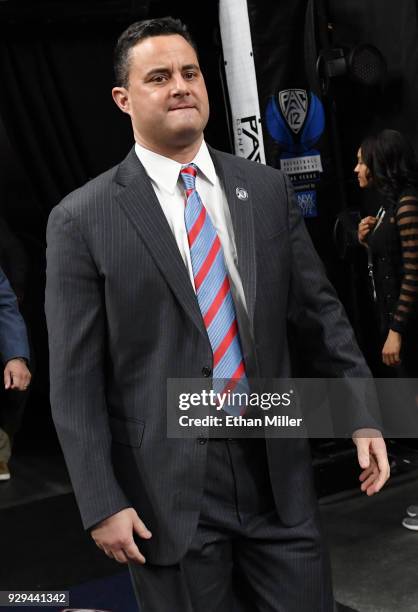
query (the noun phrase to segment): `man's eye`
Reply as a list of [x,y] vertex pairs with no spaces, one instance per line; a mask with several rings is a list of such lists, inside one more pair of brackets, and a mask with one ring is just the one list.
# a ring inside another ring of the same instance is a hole
[[152,79],[153,82],[155,82],[159,83],[164,81],[165,79],[166,81],[166,76],[164,75],[155,75]]
[[196,75],[196,73],[192,72],[188,72],[186,73],[185,73],[184,77],[186,80],[190,80],[194,78]]

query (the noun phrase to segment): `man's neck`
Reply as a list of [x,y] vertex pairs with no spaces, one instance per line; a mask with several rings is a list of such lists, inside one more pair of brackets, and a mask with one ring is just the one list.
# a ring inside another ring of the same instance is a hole
[[143,147],[155,153],[163,156],[182,164],[186,164],[192,161],[197,154],[201,146],[203,139],[203,135],[196,141],[188,145],[177,147],[179,148],[171,147],[157,147],[148,143],[135,135],[136,142]]

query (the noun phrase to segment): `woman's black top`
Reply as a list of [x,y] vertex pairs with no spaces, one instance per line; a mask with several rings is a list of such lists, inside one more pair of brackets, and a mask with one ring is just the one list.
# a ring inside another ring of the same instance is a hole
[[387,203],[383,206],[382,214],[368,240],[368,245],[372,255],[374,281],[376,290],[376,303],[379,316],[382,334],[387,333],[390,328],[404,335],[407,330],[418,338],[418,191],[410,189],[403,193],[396,204]]

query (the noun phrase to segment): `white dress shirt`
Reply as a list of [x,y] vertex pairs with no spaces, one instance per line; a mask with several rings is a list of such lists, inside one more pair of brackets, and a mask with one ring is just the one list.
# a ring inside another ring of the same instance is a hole
[[[212,221],[220,240],[230,281],[232,295],[237,309],[243,308],[247,313],[244,291],[239,273],[236,247],[231,217],[225,194],[216,173],[212,159],[207,148],[206,143],[202,140],[202,145],[192,161],[198,168],[196,183],[196,188]],[[136,143],[135,151],[152,183],[153,188],[173,234],[184,262],[187,268],[192,285],[195,289],[193,272],[184,217],[185,197],[184,185],[180,176],[180,171],[183,165],[178,162],[151,151]]]

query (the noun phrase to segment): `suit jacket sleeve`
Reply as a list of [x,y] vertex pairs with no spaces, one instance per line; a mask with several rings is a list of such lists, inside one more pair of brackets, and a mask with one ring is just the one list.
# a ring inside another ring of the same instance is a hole
[[[289,228],[291,240],[292,260],[291,281],[288,318],[298,337],[298,346],[315,376],[326,378],[372,379],[372,375],[359,348],[345,311],[326,275],[323,265],[312,243],[289,181],[285,179],[288,193],[289,213]],[[357,429],[371,427],[381,429],[377,415],[378,407],[374,390],[367,381],[358,381],[346,382],[346,389],[351,399],[347,399],[344,413],[338,412],[339,406],[332,406],[336,435],[350,435]]]
[[76,220],[62,203],[51,212],[47,230],[47,266],[46,313],[49,336],[51,400],[52,413],[66,460],[85,528],[89,528],[107,517],[130,505],[115,476],[111,460],[111,436],[109,428],[105,389],[105,368],[106,320],[103,290],[103,283]]
[[12,358],[21,357],[29,360],[29,350],[26,327],[18,308],[16,297],[6,277],[0,267],[0,355],[4,364]]

